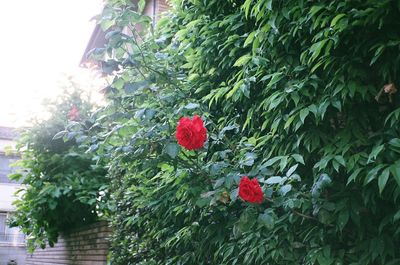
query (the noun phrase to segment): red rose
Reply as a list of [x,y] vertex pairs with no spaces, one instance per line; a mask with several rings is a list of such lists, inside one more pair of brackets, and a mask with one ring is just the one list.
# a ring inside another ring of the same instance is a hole
[[72,106],[72,107],[68,114],[68,119],[71,121],[76,121],[80,119],[80,116],[78,108],[76,106]]
[[184,147],[189,150],[193,150],[202,148],[207,137],[207,131],[202,120],[199,116],[195,115],[192,120],[188,117],[183,117],[180,119],[176,129],[176,137],[178,141],[178,144]]
[[256,178],[254,178],[251,180],[246,176],[245,176],[241,178],[239,185],[239,195],[243,200],[251,203],[255,203],[260,204],[263,200],[264,194]]

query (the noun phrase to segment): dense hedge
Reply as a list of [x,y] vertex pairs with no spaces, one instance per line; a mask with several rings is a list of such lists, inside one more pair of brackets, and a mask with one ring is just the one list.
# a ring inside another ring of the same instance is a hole
[[[111,103],[100,112],[99,122],[106,134],[97,152],[111,163],[109,173],[113,178],[113,199],[117,207],[114,217],[113,264],[354,264],[400,264],[400,203],[400,143],[398,94],[395,87],[400,85],[400,4],[393,0],[344,1],[262,0],[181,0],[174,2],[174,8],[168,16],[160,20],[154,34],[141,38],[150,24],[150,19],[140,15],[125,1],[109,1],[100,22],[107,33],[108,44],[106,48],[93,50],[92,55],[102,61],[102,70],[113,78],[112,84],[104,90]],[[202,116],[208,131],[208,140],[204,148],[197,151],[187,151],[179,146],[175,138],[175,129],[179,118],[196,114]],[[237,195],[239,179],[245,175],[257,179],[262,185],[265,201],[260,205],[243,202]]]

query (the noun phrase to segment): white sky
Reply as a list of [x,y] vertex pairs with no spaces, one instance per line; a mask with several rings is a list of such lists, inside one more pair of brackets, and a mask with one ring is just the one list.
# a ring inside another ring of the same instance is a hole
[[19,126],[26,125],[28,120],[33,116],[39,117],[43,115],[42,102],[44,98],[55,97],[60,90],[60,83],[65,79],[65,75],[75,75],[83,84],[83,88],[90,88],[95,81],[89,74],[87,70],[78,67],[80,61],[95,25],[95,21],[90,21],[92,17],[100,13],[102,6],[102,0],[0,0],[0,125],[13,126]]

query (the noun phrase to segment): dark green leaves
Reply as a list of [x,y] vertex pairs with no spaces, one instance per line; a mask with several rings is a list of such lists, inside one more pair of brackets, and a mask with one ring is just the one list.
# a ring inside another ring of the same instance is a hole
[[[111,34],[106,49],[95,56],[106,61],[104,69],[112,81],[108,111],[100,122],[106,130],[98,136],[106,138],[96,153],[109,159],[117,211],[112,218],[115,226],[112,262],[116,264],[277,264],[298,265],[300,261],[305,264],[350,264],[354,265],[393,264],[400,258],[394,247],[400,244],[398,202],[400,191],[399,155],[400,151],[399,119],[400,113],[398,92],[390,94],[381,90],[389,81],[399,88],[399,22],[397,5],[390,1],[284,1],[209,1],[178,1],[170,14],[162,19],[152,34],[141,34],[133,23],[140,23],[145,29],[150,25],[149,21],[121,1],[110,2],[101,22],[114,30],[127,29],[133,33],[129,39],[119,32]],[[207,119],[208,141],[204,149],[193,152],[179,151],[179,147],[172,140],[177,121],[182,115],[199,114]],[[264,192],[264,202],[258,205],[244,203],[238,196],[239,177],[245,175],[258,179]],[[127,125],[132,129],[111,138],[107,128]],[[137,86],[145,80],[149,85]]]

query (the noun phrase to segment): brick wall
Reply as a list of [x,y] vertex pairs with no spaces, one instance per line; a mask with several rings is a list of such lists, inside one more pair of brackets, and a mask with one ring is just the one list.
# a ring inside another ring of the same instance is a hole
[[147,0],[146,3],[146,5],[143,13],[151,17],[154,21],[155,22],[159,20],[159,19],[162,15],[162,13],[170,9],[170,5],[169,1],[171,0]]
[[52,248],[47,246],[45,250],[38,249],[32,254],[27,255],[26,265],[106,265],[106,258],[108,251],[108,238],[111,232],[111,231],[106,222],[101,222],[89,226],[74,230],[60,237],[57,244]]
[[170,9],[170,6],[169,1],[165,0],[158,0],[157,3],[157,9],[156,13],[159,14]]

